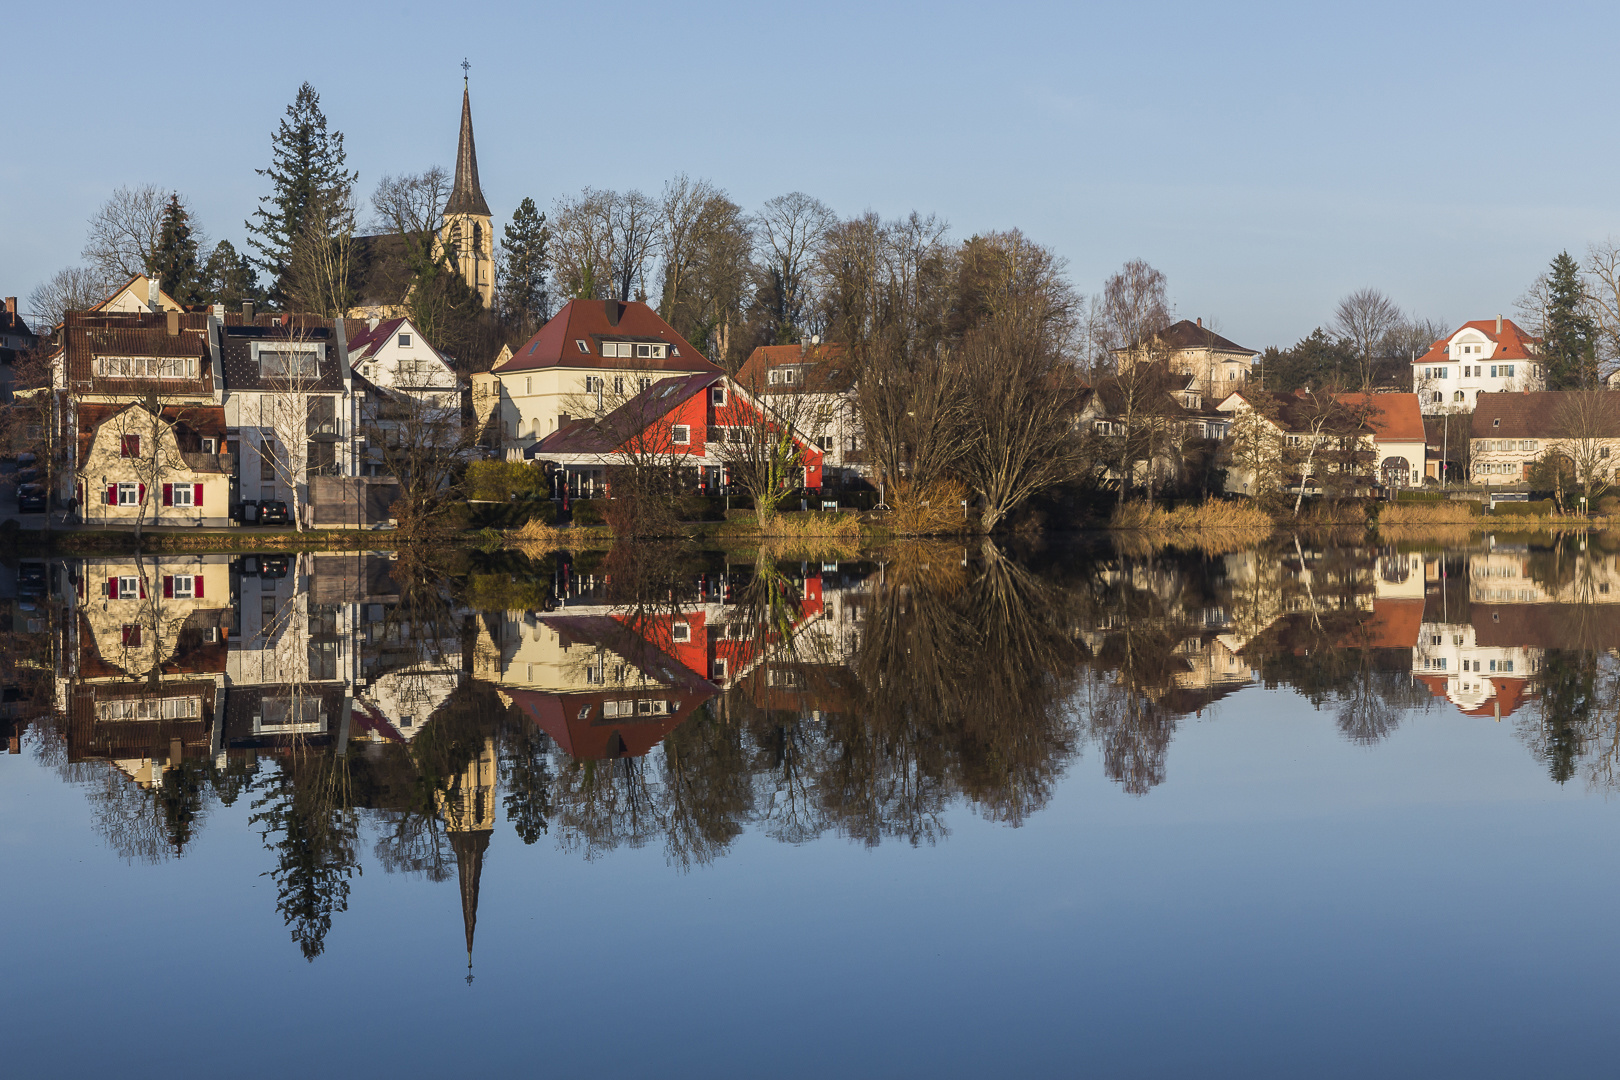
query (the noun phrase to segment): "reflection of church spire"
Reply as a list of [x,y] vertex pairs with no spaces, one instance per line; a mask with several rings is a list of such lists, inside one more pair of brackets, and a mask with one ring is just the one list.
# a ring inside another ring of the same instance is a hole
[[468,959],[468,980],[470,984],[479,887],[484,855],[493,832],[497,773],[496,752],[493,737],[486,736],[478,753],[473,756],[461,774],[453,777],[447,789],[439,793],[439,807],[456,857]]
[[492,831],[481,830],[451,833],[451,843],[457,859],[458,878],[464,922],[466,945],[468,957],[468,981],[471,983],[472,955],[476,922],[479,886],[484,854],[488,847]]

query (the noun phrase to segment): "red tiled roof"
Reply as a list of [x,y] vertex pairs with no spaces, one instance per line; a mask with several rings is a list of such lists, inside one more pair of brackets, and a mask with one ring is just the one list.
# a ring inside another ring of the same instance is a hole
[[632,437],[723,378],[717,370],[661,379],[641,391],[599,421],[589,418],[577,420],[548,435],[528,451],[530,457],[543,457],[549,454],[612,453]]
[[[794,345],[756,346],[736,376],[737,383],[755,393],[772,393],[795,390],[824,393],[843,393],[854,384],[854,370],[842,343],[828,343],[820,345]],[[770,385],[768,370],[787,366],[808,368],[805,383],[794,385]]]
[[[719,372],[720,368],[708,361],[646,303],[574,299],[516,351],[513,357],[494,371],[499,374],[550,367]],[[672,355],[662,359],[604,358],[599,350],[603,340],[651,343],[663,342],[671,346]],[[619,313],[616,326],[609,318],[609,305],[615,305]],[[587,352],[580,352],[578,341],[585,341]]]
[[1418,396],[1414,393],[1347,393],[1338,395],[1339,401],[1354,409],[1369,408],[1365,424],[1380,442],[1398,441],[1425,442],[1425,430]]
[[356,358],[360,352],[371,346],[380,344],[388,340],[406,321],[402,316],[382,321],[372,328],[364,321],[356,321],[357,332],[348,340],[348,349],[352,358]]
[[1428,351],[1415,359],[1413,363],[1418,365],[1453,362],[1449,354],[1449,344],[1456,335],[1467,329],[1476,330],[1498,346],[1489,360],[1530,360],[1535,358],[1531,347],[1541,343],[1541,339],[1528,334],[1509,319],[1501,319],[1502,331],[1497,333],[1497,319],[1466,322],[1450,335],[1435,342]]
[[[139,395],[154,389],[162,395],[177,394],[196,395],[214,392],[207,337],[207,313],[68,313],[63,324],[69,389],[78,392]],[[108,378],[96,377],[94,360],[99,356],[142,357],[190,357],[198,359],[198,379]],[[178,321],[178,334],[170,336],[166,321],[173,315]]]

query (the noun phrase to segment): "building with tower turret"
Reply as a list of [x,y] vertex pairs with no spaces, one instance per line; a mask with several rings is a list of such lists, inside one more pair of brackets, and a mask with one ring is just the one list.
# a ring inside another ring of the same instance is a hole
[[492,215],[480,187],[468,89],[465,79],[460,128],[452,191],[445,206],[439,241],[442,248],[458,268],[468,286],[479,294],[485,307],[492,307],[494,298],[494,263]]

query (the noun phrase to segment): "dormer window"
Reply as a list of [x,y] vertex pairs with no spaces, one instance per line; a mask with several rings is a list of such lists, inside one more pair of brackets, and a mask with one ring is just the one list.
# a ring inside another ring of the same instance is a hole
[[589,355],[590,351],[587,342],[582,339],[576,339],[576,344],[580,353]]
[[412,336],[408,333],[402,333],[398,335],[398,345],[402,348],[410,348],[412,345]]

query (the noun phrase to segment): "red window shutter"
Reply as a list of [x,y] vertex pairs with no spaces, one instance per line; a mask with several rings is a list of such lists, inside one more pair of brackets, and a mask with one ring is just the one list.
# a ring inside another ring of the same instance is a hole
[[145,490],[145,484],[137,484],[137,504],[144,504]]
[[192,579],[193,597],[199,599],[203,598],[204,578],[200,575],[194,575]]
[[139,579],[138,586],[138,597],[142,599],[146,598],[146,590],[144,577]]
[[107,505],[117,505],[117,484],[112,484],[107,486],[106,497]]
[[164,483],[163,488],[162,502],[164,506],[168,507],[173,505],[172,484]]
[[193,485],[194,489],[193,498],[193,506],[197,508],[201,508],[203,504],[203,485],[199,483]]
[[107,589],[107,594],[109,599],[119,599],[118,579],[116,577],[108,578]]
[[163,576],[163,594],[165,599],[172,599],[174,594],[173,576],[169,575]]

